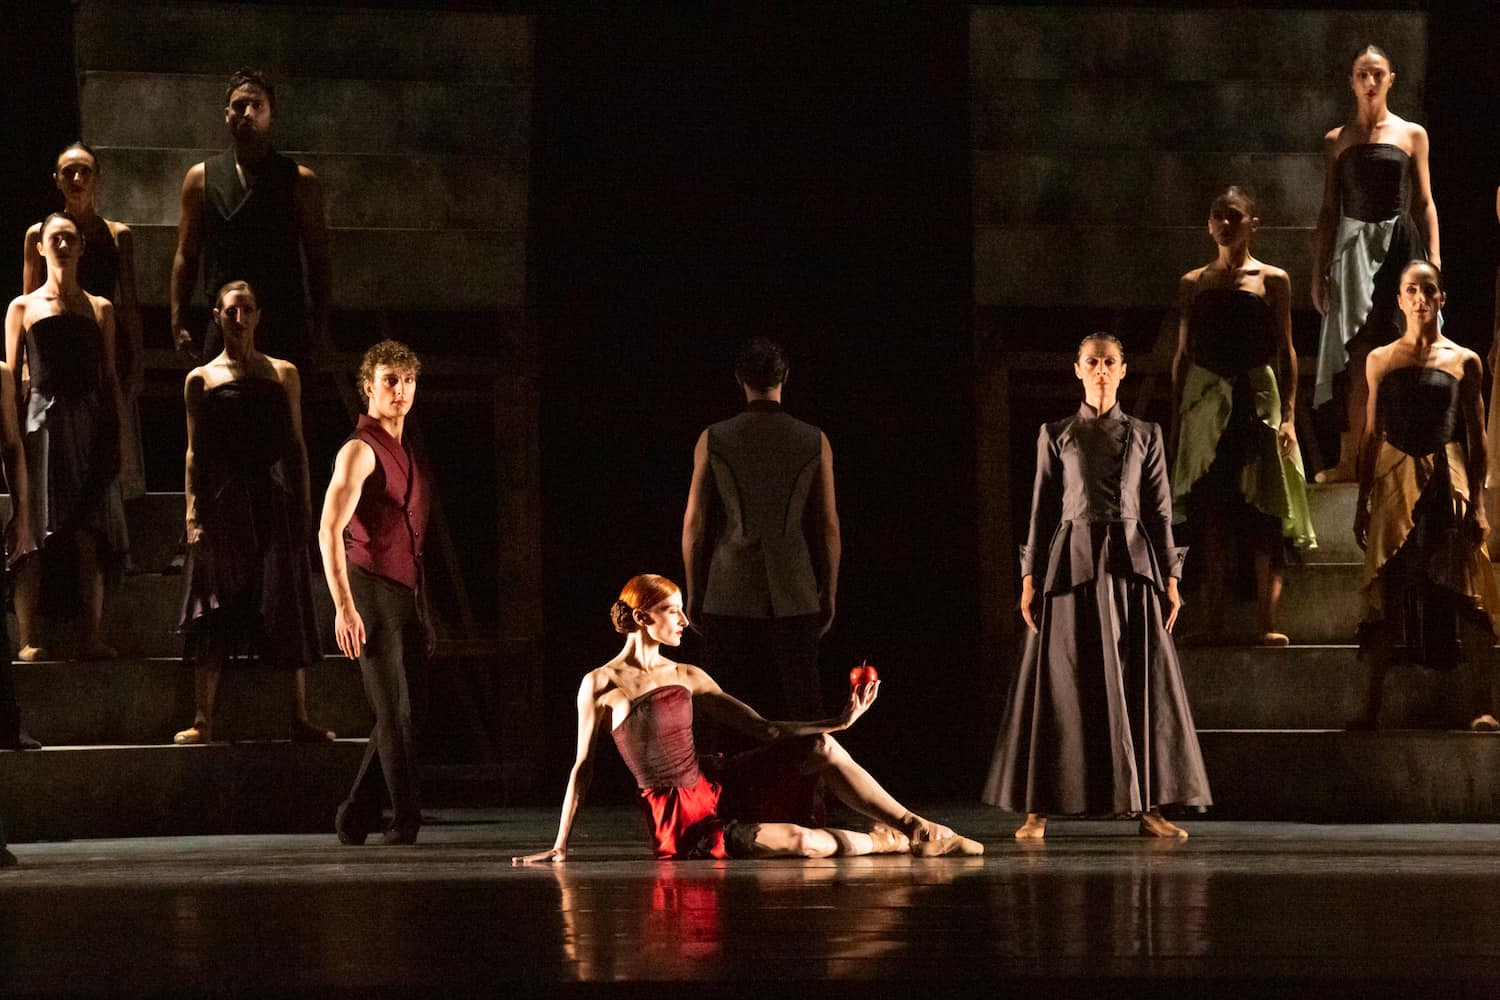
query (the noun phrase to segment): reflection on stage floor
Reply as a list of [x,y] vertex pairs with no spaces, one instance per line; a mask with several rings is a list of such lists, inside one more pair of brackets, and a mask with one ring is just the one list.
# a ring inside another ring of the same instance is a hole
[[882,857],[814,861],[654,862],[643,856],[635,816],[621,808],[588,810],[566,865],[512,868],[510,855],[548,844],[555,820],[551,810],[439,813],[416,848],[340,848],[330,836],[217,837],[15,845],[22,867],[0,872],[0,995],[297,994],[328,996],[616,992],[663,995],[662,981],[692,981],[709,996],[803,994],[815,982],[821,995],[903,995],[973,979],[1054,996],[1204,993],[1248,996],[1469,994],[1500,983],[1500,906],[1493,877],[1500,866],[1500,829],[1488,826],[1322,826],[1198,822],[1187,842],[1143,841],[1132,823],[1054,821],[1045,844],[1022,846],[1010,838],[1014,818],[977,806],[930,811],[988,843],[984,858],[941,860]]

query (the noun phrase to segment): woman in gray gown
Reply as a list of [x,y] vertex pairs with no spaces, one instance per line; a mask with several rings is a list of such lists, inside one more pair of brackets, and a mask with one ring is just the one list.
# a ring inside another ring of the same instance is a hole
[[1139,815],[1142,836],[1185,837],[1187,833],[1161,816],[1161,805],[1209,806],[1209,788],[1170,632],[1182,604],[1177,589],[1186,550],[1173,546],[1171,496],[1161,427],[1123,414],[1116,399],[1126,368],[1120,341],[1107,334],[1094,334],[1081,342],[1074,368],[1086,395],[1076,414],[1041,427],[1029,535],[1022,552],[1022,613],[1029,631],[983,796],[984,801],[1028,816],[1016,835],[1020,840],[1042,840],[1048,815]]

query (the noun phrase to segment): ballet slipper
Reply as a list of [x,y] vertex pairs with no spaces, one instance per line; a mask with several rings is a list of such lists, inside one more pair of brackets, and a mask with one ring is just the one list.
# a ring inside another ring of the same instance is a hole
[[1168,821],[1159,812],[1152,811],[1141,814],[1138,833],[1143,836],[1166,839],[1187,839],[1189,835],[1185,830]]
[[984,851],[983,845],[978,842],[956,834],[949,836],[912,843],[910,848],[912,855],[917,857],[972,856],[982,855]]
[[1015,833],[1015,838],[1019,841],[1041,841],[1045,838],[1046,817],[1036,814],[1028,814],[1026,821]]
[[204,745],[211,742],[211,728],[207,723],[190,727],[175,734],[173,739],[173,743],[180,746],[199,745]]
[[20,646],[15,659],[25,662],[37,662],[51,659],[50,652],[43,647],[28,644]]
[[298,719],[291,724],[289,733],[291,738],[294,742],[315,743],[333,742],[336,738],[334,731],[324,729],[305,719]]
[[911,846],[910,840],[907,835],[888,825],[881,823],[875,825],[869,833],[872,844],[872,853],[904,853],[910,850]]
[[1266,647],[1281,647],[1289,645],[1289,638],[1285,633],[1269,630],[1261,634],[1258,640],[1258,645]]
[[1492,714],[1484,713],[1473,719],[1469,725],[1470,731],[1476,733],[1491,733],[1500,732],[1500,722]]

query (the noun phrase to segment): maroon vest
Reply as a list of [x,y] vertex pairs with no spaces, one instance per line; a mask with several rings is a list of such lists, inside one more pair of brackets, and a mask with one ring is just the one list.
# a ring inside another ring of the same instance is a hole
[[374,418],[362,413],[349,440],[363,441],[374,451],[377,467],[364,482],[359,502],[343,534],[349,561],[367,571],[416,590],[419,584],[420,566],[430,507],[429,478],[419,455],[390,436]]

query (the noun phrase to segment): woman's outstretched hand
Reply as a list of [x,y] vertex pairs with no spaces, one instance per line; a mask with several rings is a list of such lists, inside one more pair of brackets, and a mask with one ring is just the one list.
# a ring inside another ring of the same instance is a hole
[[871,683],[860,685],[851,689],[848,701],[842,714],[842,721],[840,729],[847,729],[871,707],[877,698],[880,684],[878,680]]
[[512,866],[527,865],[539,862],[563,862],[566,858],[566,849],[555,847],[544,851],[522,856],[516,856],[512,858]]

